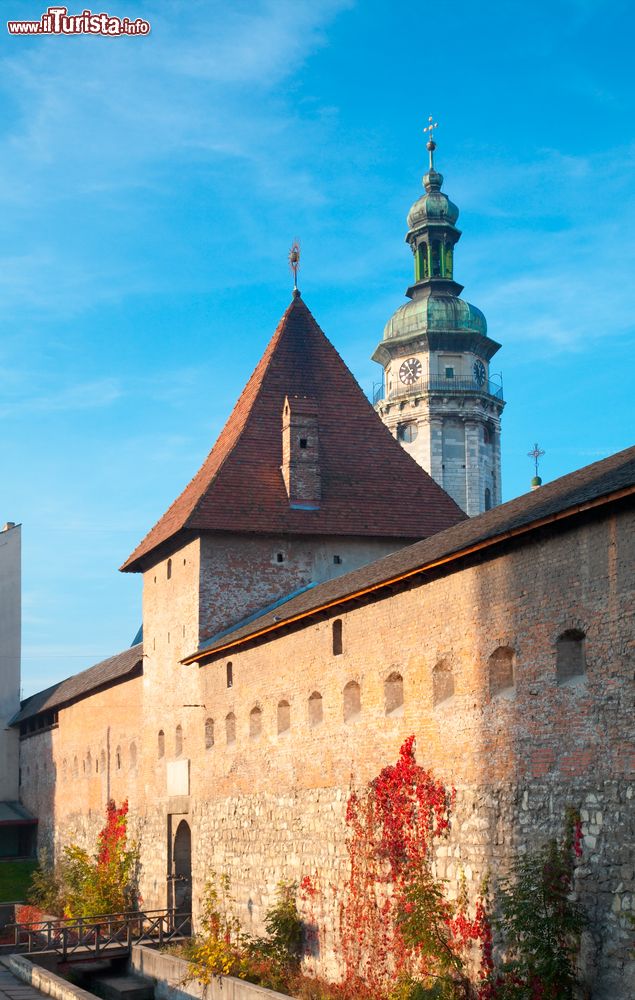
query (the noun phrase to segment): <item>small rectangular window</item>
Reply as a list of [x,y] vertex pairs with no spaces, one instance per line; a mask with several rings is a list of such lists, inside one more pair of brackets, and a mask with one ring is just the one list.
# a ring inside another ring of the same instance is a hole
[[454,367],[450,366],[446,366],[445,369],[445,377],[448,379],[454,378],[455,371]]
[[308,439],[304,438],[300,438],[299,444],[301,449],[306,449],[308,446]]
[[231,688],[233,684],[233,666],[231,661],[227,663],[226,670],[226,678],[227,688]]
[[342,563],[342,557],[338,555],[334,555],[333,560],[334,564],[338,565]]

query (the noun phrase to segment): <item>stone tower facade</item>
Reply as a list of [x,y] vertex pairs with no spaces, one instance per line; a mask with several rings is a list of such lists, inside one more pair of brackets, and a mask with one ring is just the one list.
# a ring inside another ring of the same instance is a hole
[[375,393],[374,405],[382,420],[408,453],[442,486],[468,515],[474,516],[501,502],[500,418],[504,405],[501,376],[490,371],[490,362],[501,345],[488,337],[484,313],[459,297],[463,287],[454,280],[454,248],[461,235],[456,226],[459,210],[441,190],[443,176],[434,169],[434,141],[428,143],[431,167],[423,179],[425,194],[415,202],[409,213],[406,239],[414,255],[414,284],[405,292],[410,301],[400,306],[386,325],[383,338],[372,357],[385,369],[382,385]]

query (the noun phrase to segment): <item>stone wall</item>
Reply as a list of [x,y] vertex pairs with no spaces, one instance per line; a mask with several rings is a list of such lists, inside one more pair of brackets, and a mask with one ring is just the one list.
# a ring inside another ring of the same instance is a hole
[[[145,907],[165,906],[169,817],[186,817],[192,831],[195,908],[210,870],[229,873],[245,927],[258,931],[279,879],[314,876],[320,888],[321,967],[333,972],[333,904],[346,872],[344,808],[351,786],[365,783],[395,758],[405,737],[416,734],[418,761],[458,793],[450,840],[438,845],[439,873],[454,882],[463,874],[473,895],[486,871],[496,879],[518,849],[537,844],[561,830],[567,805],[581,808],[585,851],[578,885],[592,922],[585,944],[585,968],[593,998],[625,999],[635,992],[635,972],[626,917],[633,907],[635,812],[633,808],[633,691],[635,520],[631,507],[617,506],[555,525],[429,574],[406,589],[232,654],[232,686],[228,686],[226,656],[200,668],[179,666],[178,657],[194,649],[197,565],[172,602],[166,588],[143,596],[155,638],[142,679],[120,685],[120,707],[105,702],[112,692],[95,695],[62,712],[50,749],[55,765],[76,746],[105,747],[107,725],[117,724],[121,743],[143,732],[136,780],[117,785],[117,797],[130,797],[131,817],[141,838],[144,873],[142,890]],[[52,797],[59,842],[72,831],[96,831],[97,784],[85,797],[60,788]],[[583,636],[584,673],[559,683],[557,639],[566,632]],[[160,614],[186,617],[186,636],[168,644],[162,634]],[[176,726],[181,726],[181,786],[167,787],[177,744]],[[512,684],[502,684],[501,648],[509,651]],[[334,655],[333,625],[342,622],[342,652]],[[226,717],[234,717],[235,739],[227,741]],[[158,730],[165,732],[165,757],[158,757]],[[34,791],[29,806],[42,814]],[[321,695],[321,722],[313,710]]]
[[21,527],[10,522],[0,530],[0,800],[16,800],[18,796],[18,740],[16,731],[6,725],[19,709],[20,699],[21,629]]

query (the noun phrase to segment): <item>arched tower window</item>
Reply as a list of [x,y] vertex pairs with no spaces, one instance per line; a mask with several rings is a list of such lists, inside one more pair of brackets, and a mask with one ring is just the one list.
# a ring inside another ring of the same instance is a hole
[[415,256],[415,281],[419,281],[427,279],[429,276],[428,259],[428,248],[426,242],[422,242],[418,247]]
[[251,709],[249,722],[250,728],[250,736],[252,739],[256,739],[260,737],[262,730],[262,710],[257,706]]
[[450,245],[445,245],[444,250],[443,273],[444,277],[449,278],[453,278],[453,247]]
[[403,714],[403,706],[404,702],[403,689],[403,680],[402,675],[397,672],[392,672],[384,683],[385,710],[386,716],[395,716]]
[[130,767],[131,771],[135,769],[137,764],[137,748],[135,742],[131,742],[129,752]]
[[315,726],[323,722],[323,702],[321,694],[318,692],[313,692],[310,696],[308,701],[309,713],[309,722],[311,726]]
[[343,624],[341,619],[337,619],[332,624],[332,649],[333,655],[341,655],[343,652]]
[[441,275],[441,247],[439,242],[435,240],[431,245],[431,273],[433,277]]
[[485,511],[491,510],[492,505],[491,494],[491,490],[486,486],[484,494],[484,507]]
[[586,674],[585,637],[585,633],[579,629],[567,629],[558,638],[556,644],[556,669],[557,681],[561,684]]
[[205,722],[205,749],[211,749],[214,745],[214,722],[212,718],[207,718]]
[[344,722],[354,721],[359,715],[361,710],[361,693],[359,684],[354,681],[349,681],[344,689],[343,696],[343,706]]
[[490,656],[488,661],[489,687],[490,696],[494,697],[505,692],[511,692],[514,687],[514,650],[507,646],[500,646]]
[[183,737],[182,726],[178,724],[175,731],[175,756],[180,756],[183,750]]
[[451,664],[446,659],[442,659],[437,663],[433,669],[433,705],[435,706],[447,700],[453,696],[454,692],[454,678]]
[[278,734],[286,732],[290,729],[290,706],[288,701],[283,700],[278,703],[277,712],[277,728]]
[[165,754],[165,735],[163,730],[160,730],[158,734],[158,744],[157,748],[158,752],[158,758],[163,758]]

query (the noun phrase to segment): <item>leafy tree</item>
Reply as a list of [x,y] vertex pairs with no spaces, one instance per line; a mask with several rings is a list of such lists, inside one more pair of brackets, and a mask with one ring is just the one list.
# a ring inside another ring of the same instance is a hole
[[581,905],[573,896],[575,865],[581,853],[581,837],[579,816],[573,811],[569,811],[562,839],[552,839],[543,847],[520,856],[513,862],[509,876],[499,883],[498,903],[500,915],[495,924],[502,934],[507,956],[498,975],[493,978],[483,996],[504,1000],[511,999],[526,1000],[573,1000],[577,984],[575,965],[585,918]]
[[42,849],[38,854],[38,866],[33,872],[27,894],[28,902],[48,914],[56,915],[63,911],[62,892],[60,881],[47,849]]
[[139,852],[137,844],[128,844],[127,831],[128,804],[126,800],[119,809],[111,799],[106,806],[106,822],[98,837],[97,852],[92,856],[84,849],[73,843],[64,849],[59,871],[64,913],[67,917],[74,918],[131,911],[138,908],[138,882]]

